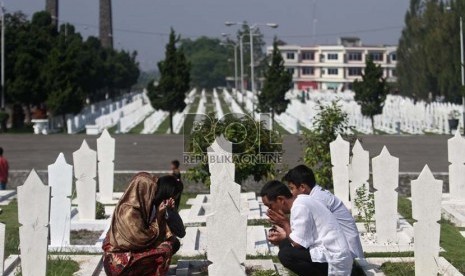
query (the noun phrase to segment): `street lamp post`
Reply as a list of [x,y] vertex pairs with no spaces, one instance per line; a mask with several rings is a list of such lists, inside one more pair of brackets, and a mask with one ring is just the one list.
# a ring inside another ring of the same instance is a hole
[[[227,26],[240,25],[244,25],[249,26],[250,46],[250,56],[251,78],[251,88],[252,96],[254,97],[255,93],[254,69],[253,38],[253,31],[259,26],[267,26],[271,28],[277,28],[279,24],[273,23],[256,23],[252,25],[249,25],[245,22],[236,22],[226,21],[225,24]],[[255,105],[254,98],[253,98],[252,99],[253,106],[252,111],[252,116],[255,117]],[[241,39],[242,41],[242,36]]]
[[1,18],[1,110],[3,111],[5,108],[5,11],[4,6],[2,1],[1,6],[2,13]]
[[[238,72],[237,57],[237,53],[238,43],[229,42],[229,43],[222,42],[221,44],[224,45],[232,45],[234,48],[234,75],[235,73],[234,80],[234,86],[237,91],[238,89]],[[228,38],[229,38],[229,34],[224,34],[223,32],[222,36]]]

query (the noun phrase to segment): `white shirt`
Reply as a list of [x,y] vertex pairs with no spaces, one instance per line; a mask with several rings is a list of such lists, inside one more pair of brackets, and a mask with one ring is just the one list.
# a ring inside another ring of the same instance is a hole
[[295,200],[291,209],[290,221],[291,227],[290,239],[305,248],[309,249],[311,258],[313,262],[328,263],[328,275],[341,276],[351,275],[353,260],[346,240],[337,221],[334,216],[320,201],[313,198],[309,195],[299,195]]
[[352,254],[353,258],[364,258],[364,255],[360,239],[359,232],[356,225],[353,217],[350,212],[342,202],[341,200],[328,191],[323,189],[320,186],[316,185],[312,189],[310,193],[311,197],[320,201],[331,211],[339,224],[344,234]]

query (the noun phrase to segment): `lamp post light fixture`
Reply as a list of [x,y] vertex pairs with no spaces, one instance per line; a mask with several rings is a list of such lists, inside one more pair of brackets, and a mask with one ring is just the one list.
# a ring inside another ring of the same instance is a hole
[[[250,45],[250,60],[251,74],[250,78],[251,82],[251,88],[252,96],[256,95],[255,94],[254,66],[253,37],[253,31],[258,28],[256,27],[262,26],[266,26],[272,28],[278,28],[279,25],[275,23],[257,23],[250,25],[248,23],[244,22],[240,22],[226,21],[225,24],[228,27],[236,25],[244,25],[249,27]],[[252,112],[252,116],[255,117],[255,105],[254,98],[252,98],[253,108]]]
[[[238,72],[237,57],[237,53],[238,43],[230,42],[221,42],[220,45],[232,45],[234,48],[234,72],[235,76],[234,77],[234,86],[237,92],[238,89]],[[229,34],[227,34],[223,33],[222,36],[226,38],[229,38]]]

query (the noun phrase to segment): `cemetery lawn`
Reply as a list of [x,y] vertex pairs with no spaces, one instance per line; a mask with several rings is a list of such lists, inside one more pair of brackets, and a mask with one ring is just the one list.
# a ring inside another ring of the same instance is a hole
[[388,263],[384,263],[381,267],[381,270],[388,276],[408,276],[412,275],[413,276],[415,275],[415,271],[414,264],[412,263],[400,263],[386,262]]
[[[75,272],[79,271],[79,264],[71,259],[70,257],[57,257],[59,258],[50,259],[50,257],[47,261],[47,271],[46,275],[49,276],[70,276],[74,275]],[[22,275],[22,273],[17,273],[19,274],[14,274],[17,275]]]
[[186,204],[189,199],[194,198],[198,195],[197,194],[191,193],[183,193],[181,197],[181,200],[179,208],[180,210],[184,209],[188,209],[192,207],[193,206],[189,205]]
[[[440,222],[441,227],[440,240],[440,245],[446,252],[440,252],[440,256],[444,257],[447,260],[462,273],[465,273],[465,238],[460,234],[459,229],[448,221],[443,219]],[[409,223],[413,224],[414,220],[412,217],[411,201],[404,197],[399,197],[398,206],[398,210],[401,215],[406,218]]]
[[220,104],[224,114],[228,114],[232,112],[231,111],[229,107],[226,103],[224,99],[224,97],[220,96],[219,95]]
[[152,112],[146,116],[143,120],[129,131],[129,134],[141,134],[141,133],[144,128],[144,123],[145,119],[146,119],[154,113]]
[[157,129],[156,128],[155,134],[166,134],[169,129],[170,125],[170,123],[169,116],[167,116],[162,122]]
[[272,123],[274,123],[273,126],[273,130],[275,130],[282,135],[285,135],[290,134],[287,130],[283,128],[280,124],[275,121]]
[[5,258],[12,254],[19,254],[18,246],[19,248],[19,227],[20,225],[18,221],[18,206],[16,200],[12,200],[9,204],[5,206],[1,206],[3,211],[0,215],[0,222],[6,224],[5,248],[5,255],[4,253]]

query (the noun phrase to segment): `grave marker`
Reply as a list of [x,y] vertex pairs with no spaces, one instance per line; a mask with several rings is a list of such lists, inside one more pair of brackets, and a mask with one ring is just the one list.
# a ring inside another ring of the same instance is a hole
[[21,264],[22,274],[26,276],[33,275],[46,275],[47,252],[48,246],[48,232],[50,200],[50,187],[44,185],[37,174],[33,169],[23,185],[18,187],[18,220],[21,225],[19,228]]
[[[207,217],[207,253],[208,259],[214,264],[209,269],[209,273],[214,276],[218,275],[245,275],[245,268],[240,264],[245,261],[247,249],[247,215],[241,214],[240,185],[234,182],[234,164],[231,159],[227,159],[227,156],[232,156],[232,144],[223,137],[216,139],[210,148],[208,153],[211,178],[211,182],[212,214]],[[231,269],[235,272],[231,274]]]
[[411,182],[412,194],[412,216],[417,221],[413,224],[415,241],[414,247],[415,265],[415,275],[427,275],[436,276],[438,273],[438,264],[440,245],[440,225],[438,222],[441,218],[442,181],[435,179],[428,166],[425,166],[419,177]]
[[98,174],[100,198],[103,202],[112,201],[113,197],[114,179],[114,169],[115,149],[115,139],[111,137],[106,128],[102,134],[97,140],[98,167]]
[[456,131],[455,137],[448,139],[448,160],[450,164],[449,167],[449,193],[452,200],[465,201],[465,139],[460,135],[460,131]]
[[66,163],[63,153],[60,153],[55,163],[48,166],[48,181],[51,191],[52,198],[51,199],[50,222],[50,245],[52,246],[61,247],[70,245],[71,205],[71,201],[70,197],[72,193],[72,166]]
[[369,155],[368,151],[364,150],[362,146],[357,139],[352,150],[353,154],[350,167],[350,198],[352,205],[352,215],[357,215],[358,211],[355,204],[355,199],[357,196],[357,190],[365,184],[366,189],[368,193],[369,165]]
[[374,194],[375,204],[375,216],[376,224],[377,242],[384,243],[393,242],[397,240],[397,220],[398,216],[397,211],[398,194],[396,190],[398,188],[399,170],[399,159],[390,155],[390,154],[386,147],[383,147],[381,154],[372,160],[373,174],[373,185],[376,190]]
[[332,170],[334,190],[334,193],[338,198],[342,200],[345,205],[350,209],[349,196],[349,171],[348,167],[349,163],[349,159],[350,143],[342,139],[341,135],[338,135],[337,139],[330,143],[331,162],[333,166]]
[[79,150],[75,151],[73,154],[74,168],[74,172],[76,180],[77,202],[78,204],[79,220],[94,220],[96,211],[96,182],[94,178],[96,177],[96,152],[90,149],[85,140],[84,140]]

